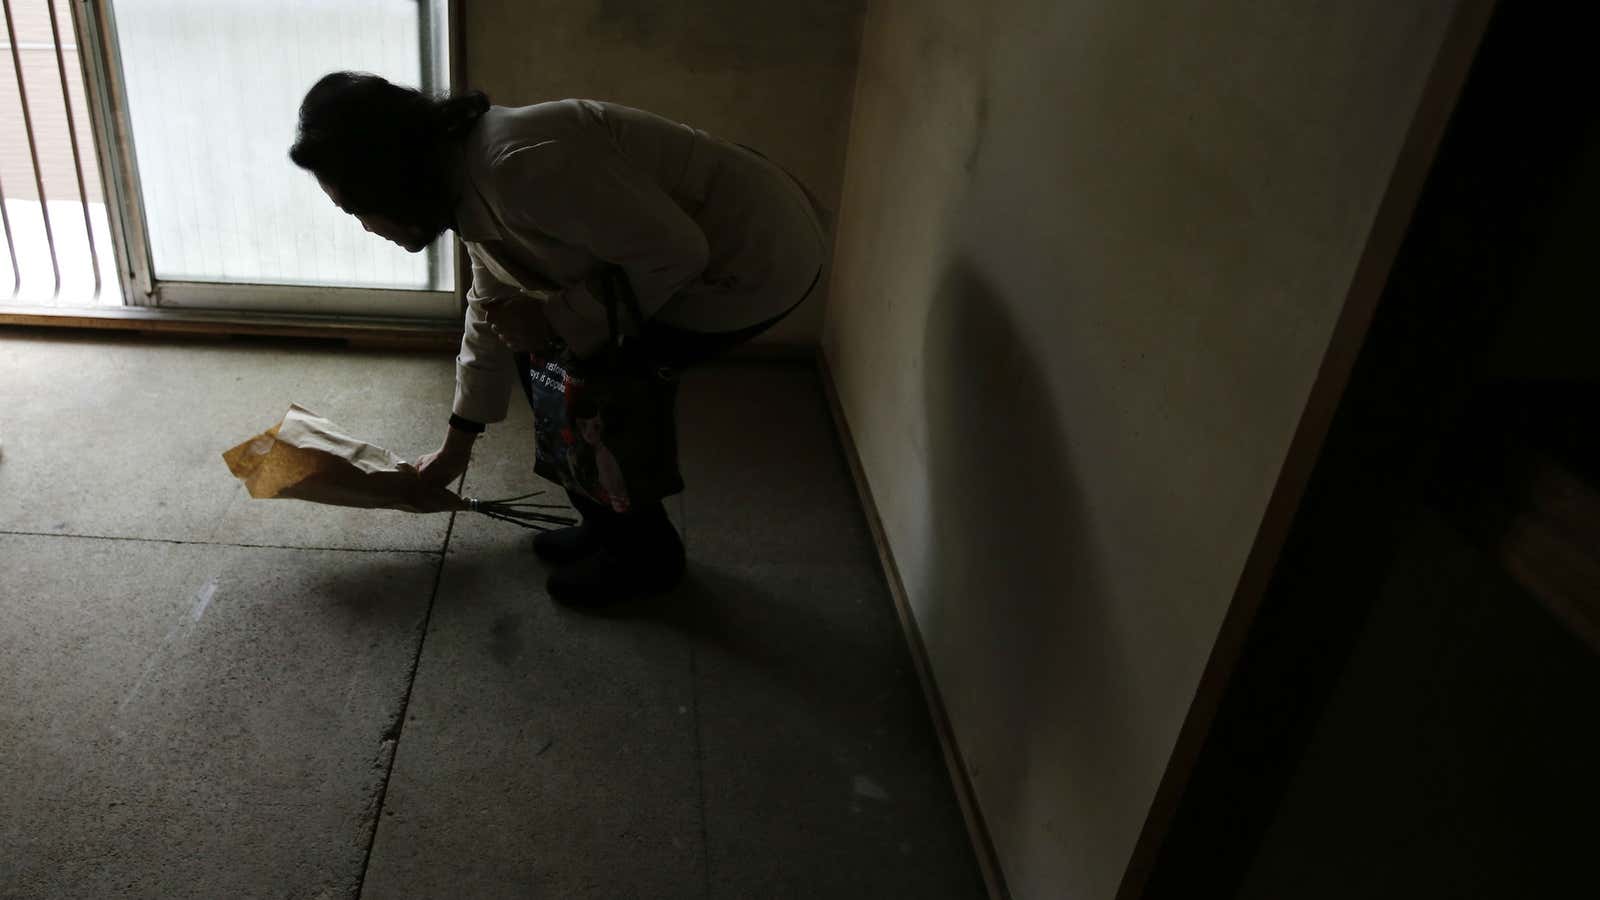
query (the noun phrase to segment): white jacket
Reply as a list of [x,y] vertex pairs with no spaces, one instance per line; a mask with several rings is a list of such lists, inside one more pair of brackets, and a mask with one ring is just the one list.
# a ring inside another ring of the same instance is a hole
[[603,265],[622,267],[645,316],[689,331],[730,332],[767,320],[799,301],[818,273],[826,254],[826,239],[815,208],[796,181],[762,156],[693,128],[639,110],[595,101],[565,100],[518,108],[491,107],[463,140],[460,193],[454,224],[472,259],[472,282],[457,372],[454,413],[484,424],[504,419],[515,378],[512,355],[488,329],[481,301],[520,293],[539,299],[553,328],[581,358],[599,347],[609,334],[605,312],[589,287]]

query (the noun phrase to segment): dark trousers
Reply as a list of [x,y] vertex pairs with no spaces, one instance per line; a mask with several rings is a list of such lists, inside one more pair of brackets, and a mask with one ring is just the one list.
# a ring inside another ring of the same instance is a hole
[[585,528],[594,528],[603,545],[617,555],[629,559],[647,560],[651,557],[682,555],[682,545],[663,503],[659,501],[636,505],[626,513],[618,513],[606,506],[595,502],[582,494],[568,490],[567,495],[574,508],[582,515]]
[[767,331],[788,316],[813,292],[821,274],[820,267],[811,284],[799,300],[781,313],[755,325],[729,332],[708,333],[686,330],[654,320],[647,322],[642,337],[649,347],[653,358],[678,371],[703,363],[723,354]]
[[[625,556],[637,557],[660,553],[682,553],[681,542],[661,501],[636,505],[626,513],[619,513],[576,492],[568,491],[569,498],[588,526],[596,528],[608,549]],[[647,322],[642,336],[652,361],[675,372],[680,372],[713,359],[765,332],[786,317],[810,295],[821,275],[820,269],[806,293],[793,305],[778,315],[749,327],[731,332],[708,333],[686,330],[655,321]]]

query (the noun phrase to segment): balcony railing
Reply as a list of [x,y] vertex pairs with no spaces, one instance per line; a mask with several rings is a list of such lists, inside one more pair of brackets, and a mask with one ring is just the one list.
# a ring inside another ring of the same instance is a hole
[[4,231],[9,271],[0,274],[0,303],[51,306],[86,306],[122,303],[86,104],[83,75],[68,0],[0,0],[5,20],[5,74],[0,76],[0,224]]

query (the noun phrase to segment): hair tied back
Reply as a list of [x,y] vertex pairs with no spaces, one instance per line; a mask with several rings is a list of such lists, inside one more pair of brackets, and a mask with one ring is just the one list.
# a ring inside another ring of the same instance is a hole
[[469,130],[475,123],[489,108],[489,100],[482,91],[473,90],[439,101],[436,106],[439,130],[442,135],[449,137],[459,136]]

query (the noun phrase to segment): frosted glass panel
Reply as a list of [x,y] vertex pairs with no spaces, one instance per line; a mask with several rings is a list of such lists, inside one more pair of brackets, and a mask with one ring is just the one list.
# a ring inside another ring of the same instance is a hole
[[322,74],[343,69],[371,71],[408,86],[420,86],[424,53],[418,0],[115,0],[114,11],[134,146],[156,279],[168,280],[444,289],[451,283],[450,252],[432,254],[440,265],[430,284],[428,253],[410,254],[369,233],[327,199],[311,176],[288,161],[300,99]]

